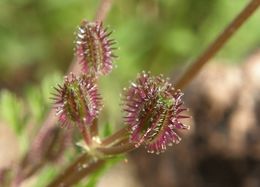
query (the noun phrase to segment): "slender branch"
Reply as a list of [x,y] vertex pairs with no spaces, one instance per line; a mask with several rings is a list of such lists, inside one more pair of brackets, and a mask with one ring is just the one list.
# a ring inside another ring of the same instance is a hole
[[[58,187],[56,186],[68,187],[78,183],[81,180],[89,174],[94,171],[100,168],[105,162],[106,161],[100,158],[93,158],[89,155],[85,154],[82,154],[79,158],[74,161],[70,166],[53,180],[47,187]],[[97,151],[104,154],[104,158],[107,156],[111,156],[120,154],[128,152],[136,148],[134,144],[132,143],[126,143],[124,144],[119,146],[109,147],[103,147],[97,148]]]
[[110,136],[103,140],[102,141],[101,145],[104,146],[110,145],[111,144],[115,142],[116,141],[121,141],[119,140],[125,138],[128,134],[129,133],[127,127],[125,127],[121,129],[116,132]]
[[91,173],[102,166],[104,163],[104,161],[102,160],[95,160],[86,154],[83,154],[68,167],[65,171],[61,172],[61,174],[55,178],[55,180],[50,183],[47,187],[55,187],[59,186],[66,187],[72,186],[72,185],[77,183],[87,175]]
[[134,143],[126,143],[126,144],[110,147],[103,147],[97,148],[98,151],[104,154],[109,155],[115,155],[125,153],[133,150],[137,148]]
[[198,58],[190,67],[181,77],[177,82],[176,84],[176,88],[179,89],[183,89],[189,82],[193,80],[193,79],[199,72],[206,63],[219,51],[222,47],[231,37],[240,27],[253,13],[259,6],[260,4],[260,0],[252,0],[241,12],[227,27],[217,38],[206,50],[202,55],[198,57]]
[[[95,170],[102,166],[102,165],[105,161],[99,158],[93,158],[89,155],[85,154],[83,154],[77,159],[64,171],[53,180],[47,187],[55,187],[60,185],[61,186],[65,187],[70,186],[77,183],[78,182],[90,173]],[[104,158],[107,156],[111,156],[116,155],[121,153],[125,153],[132,150],[136,148],[134,144],[132,143],[128,143],[128,138],[126,139],[127,132],[127,128],[122,128],[116,132],[112,135],[102,141],[101,145],[102,147],[98,147],[96,150],[104,156]],[[117,139],[121,139],[121,145],[119,145],[115,144],[115,146],[109,147],[104,147],[105,146],[115,142]],[[121,138],[124,137],[125,139]]]
[[91,145],[92,144],[92,140],[90,130],[85,124],[80,124],[79,128],[84,140],[86,144],[87,145]]
[[102,0],[100,4],[96,13],[95,20],[99,21],[103,21],[107,16],[107,15],[110,10],[111,9],[113,0]]
[[92,137],[98,137],[99,134],[98,129],[98,119],[94,119],[94,120],[90,128],[91,136]]

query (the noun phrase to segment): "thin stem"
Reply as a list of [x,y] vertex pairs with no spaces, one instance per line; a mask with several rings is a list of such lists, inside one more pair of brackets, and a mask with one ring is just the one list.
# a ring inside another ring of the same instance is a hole
[[[93,158],[89,155],[85,154],[82,154],[79,158],[72,163],[68,168],[54,179],[47,187],[53,187],[60,186],[67,187],[73,185],[77,183],[87,175],[101,167],[105,162],[103,159],[99,158]],[[97,152],[98,151],[104,155],[104,159],[107,156],[111,156],[128,152],[136,148],[135,144],[126,142],[122,142],[122,145],[115,146],[111,147],[101,147],[97,148]],[[118,132],[121,131],[120,129]]]
[[115,155],[125,153],[133,150],[137,148],[134,143],[124,143],[126,144],[110,147],[101,147],[97,148],[97,150],[106,155]]
[[71,165],[51,182],[47,187],[55,187],[59,186],[66,187],[72,186],[72,185],[77,183],[82,179],[89,174],[102,166],[104,162],[103,160],[96,160],[92,159],[86,154],[82,154],[78,159],[74,161]]
[[87,167],[83,165],[81,170],[80,170],[76,173],[75,173],[65,181],[68,181],[66,182],[67,186],[74,186],[72,185],[76,184],[88,175],[92,173],[102,167],[105,162],[104,160],[92,160],[91,162],[87,163]]
[[[105,160],[98,158],[92,158],[88,155],[86,154],[82,154],[79,158],[72,163],[69,167],[54,179],[47,187],[58,187],[56,186],[68,187],[78,183],[78,182],[89,174],[98,169],[105,163]],[[136,148],[134,144],[132,143],[126,143],[124,144],[119,146],[109,147],[102,147],[96,149],[105,155],[103,156],[110,156],[125,153],[130,151]]]
[[117,141],[124,138],[128,135],[128,129],[129,128],[125,127],[121,129],[116,132],[110,136],[103,140],[102,141],[101,145],[104,146],[109,145],[115,142],[116,141]]
[[100,4],[96,13],[95,20],[99,21],[103,21],[107,16],[107,15],[110,10],[111,9],[113,0],[102,0]]
[[98,137],[98,133],[99,135],[98,130],[98,119],[94,119],[94,120],[90,128],[91,137]]
[[260,4],[260,0],[252,0],[241,12],[227,27],[217,38],[206,50],[201,56],[199,56],[197,60],[193,63],[192,64],[188,70],[184,73],[176,84],[176,88],[179,89],[183,89],[189,82],[193,80],[193,79],[199,72],[206,63],[219,51],[222,47],[231,37],[240,27],[253,13],[259,6]]
[[86,125],[82,124],[80,126],[80,131],[86,144],[87,145],[91,145],[92,143],[92,139],[91,135],[90,130],[87,126],[86,128]]

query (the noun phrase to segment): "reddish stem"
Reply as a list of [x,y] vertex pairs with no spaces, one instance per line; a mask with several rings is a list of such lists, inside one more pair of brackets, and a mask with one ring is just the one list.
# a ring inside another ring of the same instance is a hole
[[103,21],[107,16],[107,15],[111,8],[113,0],[102,0],[98,8],[95,18],[95,20],[99,21]]
[[126,153],[133,150],[137,148],[134,143],[126,143],[121,145],[110,147],[101,147],[96,149],[106,155],[115,155],[119,154]]
[[94,120],[90,128],[90,132],[92,137],[98,137],[98,133],[99,135],[98,130],[98,119],[94,119]]
[[116,132],[110,136],[103,140],[102,141],[101,145],[104,146],[106,146],[112,144],[116,141],[121,141],[119,140],[123,139],[128,136],[128,129],[129,128],[125,127],[121,129]]
[[240,27],[253,13],[259,6],[260,4],[260,0],[252,0],[241,12],[227,27],[217,38],[206,50],[205,52],[200,55],[197,59],[184,73],[176,84],[176,88],[179,89],[183,89],[189,82],[193,80],[193,79],[199,72],[206,63],[216,54],[231,37]]
[[57,186],[67,187],[72,186],[72,185],[77,183],[85,176],[89,174],[103,165],[104,161],[102,160],[98,160],[96,161],[92,159],[86,154],[82,154],[79,158],[68,167],[65,171],[61,172],[61,174],[55,178],[55,180],[50,183],[47,187],[59,187]]
[[[105,162],[104,160],[99,158],[93,159],[94,158],[91,159],[87,154],[83,154],[75,161],[64,171],[51,182],[47,187],[55,187],[59,186],[68,187],[78,183],[79,181],[92,172],[96,170],[102,166]],[[111,156],[128,152],[136,148],[133,143],[127,143],[119,146],[104,148],[106,147],[98,148],[96,149],[107,156]],[[106,157],[105,155],[104,158]]]
[[85,125],[83,124],[79,126],[80,130],[80,131],[86,144],[87,145],[91,145],[92,143],[92,137],[90,131],[90,129]]

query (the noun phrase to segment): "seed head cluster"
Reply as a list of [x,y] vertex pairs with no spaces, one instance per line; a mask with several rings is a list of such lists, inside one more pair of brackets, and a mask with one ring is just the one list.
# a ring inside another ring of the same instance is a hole
[[[112,62],[116,56],[113,53],[115,41],[109,38],[111,33],[104,29],[101,22],[91,22],[83,20],[79,27],[76,36],[76,54],[77,60],[82,66],[81,73],[78,77],[72,73],[64,78],[64,83],[55,88],[56,92],[54,95],[56,114],[63,127],[69,127],[74,124],[80,128],[85,139],[89,138],[86,133],[90,125],[93,124],[93,120],[97,118],[102,108],[102,100],[97,84],[97,80],[100,75],[106,75],[111,72],[113,66]],[[181,130],[189,129],[189,126],[183,124],[181,120],[190,117],[182,113],[188,109],[183,107],[183,103],[181,98],[184,94],[179,90],[175,90],[169,81],[162,76],[151,76],[151,73],[142,72],[138,76],[135,82],[132,82],[128,89],[124,89],[123,96],[123,101],[124,121],[127,125],[130,133],[129,141],[135,144],[136,148],[143,144],[147,148],[148,152],[158,154],[165,151],[167,146],[179,143],[181,139],[177,132]]]
[[79,62],[82,66],[82,71],[85,73],[99,75],[106,75],[111,72],[113,67],[112,62],[115,57],[116,57],[113,53],[115,41],[109,38],[112,32],[107,32],[108,28],[103,28],[102,23],[98,22],[90,22],[84,20],[78,28],[76,35],[76,55]]
[[71,73],[70,75],[65,77],[63,85],[58,85],[56,89],[56,94],[54,94],[55,105],[56,111],[56,115],[59,116],[59,120],[63,126],[68,127],[72,124],[90,124],[96,118],[100,111],[102,107],[102,100],[96,85],[96,81],[95,77],[89,76],[83,74],[77,77]]
[[180,90],[175,90],[168,80],[164,79],[162,75],[158,76],[151,76],[150,73],[142,72],[138,77],[136,81],[131,84],[129,88],[124,90],[123,100],[124,104],[124,114],[125,112],[124,120],[127,125],[129,125],[130,133],[130,141],[136,143],[137,147],[144,143],[149,153],[160,153],[166,151],[166,146],[179,143],[181,139],[177,133],[178,130],[189,129],[189,126],[183,124],[180,120],[184,118],[188,118],[190,116],[182,115],[182,112],[187,110],[183,105],[181,98],[183,94]]

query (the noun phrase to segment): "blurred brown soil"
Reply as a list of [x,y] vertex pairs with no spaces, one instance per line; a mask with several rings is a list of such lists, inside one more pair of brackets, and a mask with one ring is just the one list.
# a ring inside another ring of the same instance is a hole
[[185,91],[185,105],[190,108],[190,112],[193,117],[193,121],[191,125],[191,131],[182,135],[183,140],[179,145],[175,145],[159,156],[148,154],[143,148],[130,154],[130,159],[136,168],[138,179],[144,187],[250,187],[260,187],[260,79],[260,51],[253,55],[242,64],[238,66],[223,63],[213,62],[207,65],[200,74]]

